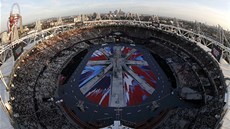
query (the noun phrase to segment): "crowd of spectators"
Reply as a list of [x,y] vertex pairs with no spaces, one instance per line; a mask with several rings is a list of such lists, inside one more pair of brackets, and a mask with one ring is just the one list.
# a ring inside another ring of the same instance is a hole
[[[225,91],[225,87],[222,73],[217,63],[210,54],[207,53],[195,44],[190,42],[185,39],[179,38],[174,35],[168,34],[158,31],[148,29],[148,31],[142,27],[130,27],[119,25],[116,26],[108,27],[103,27],[103,26],[95,28],[70,30],[70,31],[60,34],[42,42],[20,57],[15,66],[11,81],[10,96],[10,103],[12,107],[12,116],[16,124],[14,124],[20,128],[27,128],[31,129],[38,128],[58,128],[62,129],[81,128],[76,126],[74,126],[65,116],[55,102],[43,102],[44,98],[51,98],[55,96],[58,86],[58,78],[63,67],[73,55],[78,53],[88,47],[89,47],[89,43],[95,44],[104,43],[104,40],[113,41],[113,39],[105,36],[114,31],[121,31],[132,37],[139,37],[143,39],[152,39],[147,42],[137,42],[143,44],[151,51],[157,54],[169,64],[178,80],[178,87],[189,87],[203,93],[205,104],[199,109],[176,109],[171,111],[171,112],[163,124],[157,126],[160,128],[170,129],[175,128],[187,128],[191,127],[198,128],[212,128],[217,122],[221,116],[222,108],[224,104],[223,100]],[[103,36],[103,38],[90,41],[84,41],[86,39],[90,39]],[[206,95],[213,96],[213,99],[206,100]],[[84,42],[78,43],[83,40]]]
[[[179,81],[179,86],[185,87],[183,86],[189,87],[195,89],[203,94],[205,106],[202,107],[203,110],[198,112],[199,119],[196,119],[194,125],[195,128],[211,128],[215,127],[218,122],[218,118],[222,115],[224,103],[225,85],[223,80],[223,76],[218,64],[210,54],[206,52],[195,44],[187,41],[183,39],[177,38],[174,36],[160,35],[157,40],[161,39],[162,41],[156,44],[157,41],[154,41],[155,45],[153,46],[154,50],[158,50],[158,51],[166,60],[170,58],[170,64],[174,69],[176,74]],[[175,53],[174,54],[170,53],[170,54],[165,53],[161,54],[162,50],[167,48]],[[162,46],[161,42],[165,42]],[[174,124],[172,126],[179,126]],[[176,53],[177,57],[174,56]],[[207,107],[214,107],[210,108]],[[161,46],[161,48],[158,47]],[[174,128],[180,128],[176,127]]]
[[[76,54],[89,46],[85,43],[77,43],[85,38],[91,38],[89,33],[83,36],[77,29],[76,31],[72,31],[58,35],[49,40],[44,41],[31,49],[30,51],[23,55],[21,57],[16,63],[14,71],[14,75],[12,76],[10,92],[10,103],[12,106],[12,117],[14,118],[16,125],[20,128],[45,128],[43,127],[52,128],[76,128],[68,122],[61,111],[55,104],[55,102],[43,102],[44,98],[50,98],[54,97],[58,87],[58,76],[62,68],[72,55]],[[72,36],[76,34],[79,36]]]

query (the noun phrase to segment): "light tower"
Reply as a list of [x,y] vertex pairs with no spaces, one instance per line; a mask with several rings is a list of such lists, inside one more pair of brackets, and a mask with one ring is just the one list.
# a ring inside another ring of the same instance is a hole
[[228,40],[225,35],[224,29],[219,25],[218,26],[218,30],[219,42],[223,44],[228,47],[230,47],[230,44]]
[[194,26],[193,31],[198,34],[201,34],[201,23],[196,21],[195,22]]
[[181,27],[180,26],[177,18],[173,18],[173,25],[177,27]]
[[[218,30],[219,42],[225,46],[228,47],[230,47],[230,43],[225,35],[225,32],[223,28],[219,25],[218,26]],[[223,57],[226,61],[230,62],[230,53],[224,51],[223,53]]]
[[60,16],[57,21],[57,25],[62,25],[63,23],[62,18]]
[[153,26],[158,27],[160,27],[160,21],[158,17],[159,16],[154,15],[153,16],[152,15],[150,19],[151,21]]
[[152,18],[155,23],[160,23],[159,17],[157,15],[153,15]]
[[35,29],[37,31],[41,31],[42,29],[42,25],[40,20],[38,20],[37,22],[36,20]]
[[97,13],[96,16],[95,20],[101,20],[101,18],[100,13]]

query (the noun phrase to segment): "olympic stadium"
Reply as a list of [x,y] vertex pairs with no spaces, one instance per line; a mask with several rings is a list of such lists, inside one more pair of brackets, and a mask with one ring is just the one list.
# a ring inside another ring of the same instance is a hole
[[[171,25],[160,23],[156,17],[149,20],[133,20],[129,19],[111,20],[103,19],[98,13],[94,20],[87,19],[85,15],[79,16],[80,21],[64,22],[60,17],[53,27],[43,28],[40,22],[36,22],[34,33],[28,33],[17,38],[17,27],[13,28],[10,43],[1,45],[1,65],[0,69],[1,79],[1,89],[6,88],[5,92],[1,93],[1,106],[3,114],[5,118],[5,123],[17,129],[40,129],[77,129],[111,128],[164,129],[215,129],[222,128],[224,129],[229,127],[229,106],[230,64],[230,48],[227,46],[213,39],[201,34],[182,28],[177,25]],[[11,15],[16,19],[20,19],[19,15]]]

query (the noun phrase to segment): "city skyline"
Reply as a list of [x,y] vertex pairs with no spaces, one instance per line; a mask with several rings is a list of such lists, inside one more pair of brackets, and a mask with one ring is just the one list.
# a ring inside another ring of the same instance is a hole
[[83,14],[87,14],[95,12],[104,13],[115,10],[116,9],[120,9],[126,12],[129,12],[141,14],[146,14],[170,17],[175,17],[181,19],[192,21],[197,21],[211,25],[218,25],[218,24],[227,30],[230,30],[230,1],[226,0],[195,0],[191,1],[177,0],[145,0],[141,1],[135,0],[127,0],[123,1],[119,0],[114,1],[108,0],[97,0],[91,1],[87,0],[83,1],[79,0],[80,1],[70,0],[66,1],[62,0],[51,0],[47,1],[45,0],[41,0],[37,2],[29,0],[21,0],[23,1],[15,0],[1,0],[0,6],[1,10],[0,14],[1,14],[1,28],[0,32],[5,31],[7,27],[7,22],[10,12],[12,4],[16,2],[20,5],[21,13],[23,20],[24,25],[29,23],[34,22],[40,19],[44,19],[52,17],[59,17],[73,15]]

